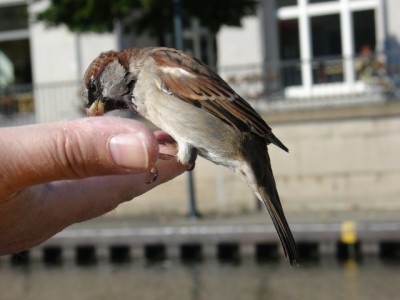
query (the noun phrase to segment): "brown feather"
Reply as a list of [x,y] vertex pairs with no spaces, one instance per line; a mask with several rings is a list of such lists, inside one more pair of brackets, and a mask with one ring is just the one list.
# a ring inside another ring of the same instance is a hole
[[84,76],[84,82],[85,86],[89,85],[91,78],[98,78],[102,73],[107,65],[116,60],[126,69],[130,68],[129,67],[130,56],[132,55],[132,52],[138,53],[139,49],[130,49],[123,51],[112,51],[102,52],[93,62],[86,72]]
[[[200,61],[183,52],[172,49],[161,48],[157,51],[152,52],[151,56],[160,67],[160,78],[173,94],[190,104],[201,107],[231,126],[243,132],[252,132],[256,134],[286,151],[288,150],[279,139],[274,136],[271,129],[256,111],[227,84],[219,75],[206,65]],[[175,68],[183,70],[180,75],[173,74],[167,71],[167,68]]]

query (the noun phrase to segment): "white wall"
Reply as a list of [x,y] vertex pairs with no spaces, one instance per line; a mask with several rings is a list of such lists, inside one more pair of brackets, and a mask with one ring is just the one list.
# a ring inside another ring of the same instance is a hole
[[[349,118],[308,121],[316,112],[303,112],[305,121],[287,122],[294,119],[296,114],[288,114],[282,123],[270,123],[274,133],[281,139],[290,150],[289,154],[272,145],[269,149],[273,170],[284,209],[289,213],[325,212],[321,216],[349,211],[357,212],[400,211],[400,117],[395,115],[376,117],[372,111],[382,113],[389,109],[400,111],[400,104],[382,104],[370,109],[370,116],[353,119]],[[200,158],[196,163],[194,177],[199,210],[204,214],[227,213],[237,214],[255,210],[255,197],[248,187],[236,174],[220,166],[216,166]],[[163,215],[174,214],[184,215],[187,210],[187,195],[186,176],[185,174],[123,205],[110,215],[125,216],[153,214]],[[331,108],[320,110],[320,114],[325,115]],[[346,109],[340,111],[347,114]]]
[[1,6],[21,4],[28,2],[25,0],[0,0],[0,4]]
[[[102,51],[113,49],[117,48],[117,39],[115,34],[82,34],[80,38],[81,39],[80,50],[77,49],[77,34],[70,32],[66,26],[61,26],[54,28],[47,27],[41,22],[32,22],[30,26],[31,46],[31,51],[34,74],[33,78],[35,83],[47,83],[51,82],[75,80],[80,79],[89,63]],[[47,1],[33,2],[30,7],[30,12],[32,16],[36,13],[44,9],[47,5]],[[79,66],[77,56],[79,52],[82,63],[82,73],[78,73]]]
[[389,43],[393,45],[391,46],[397,47],[400,52],[400,20],[399,16],[400,6],[400,1],[396,0],[383,0],[385,4],[386,7],[384,7],[385,11],[384,12],[384,22],[386,22],[387,30],[387,35],[389,39],[392,39]]
[[243,27],[235,27],[223,26],[217,36],[218,50],[218,68],[229,66],[232,66],[246,64],[258,64],[262,62],[263,58],[261,42],[262,41],[260,19],[257,15],[243,18],[242,23]]
[[[33,81],[35,85],[35,105],[36,117],[38,122],[47,122],[75,118],[81,116],[80,104],[80,82],[86,69],[92,60],[99,55],[100,52],[117,48],[117,38],[115,34],[81,34],[79,44],[77,34],[70,32],[66,26],[61,26],[54,28],[48,28],[41,22],[31,22],[30,28],[31,57],[33,73]],[[37,12],[44,9],[48,5],[48,1],[40,1],[31,3],[29,10],[32,19]]]
[[248,100],[257,99],[262,92],[264,88],[261,80],[247,80],[250,78],[260,78],[263,73],[263,42],[261,20],[260,16],[250,16],[242,19],[242,27],[237,27],[223,26],[217,35],[217,49],[218,53],[217,66],[218,72],[232,87],[237,93]]

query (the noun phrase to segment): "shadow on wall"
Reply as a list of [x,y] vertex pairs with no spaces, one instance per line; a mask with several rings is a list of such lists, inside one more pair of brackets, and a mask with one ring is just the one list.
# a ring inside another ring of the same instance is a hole
[[394,74],[399,73],[400,69],[400,44],[397,39],[397,38],[391,35],[389,35],[385,41],[385,46],[387,57],[387,68],[389,72],[389,76]]

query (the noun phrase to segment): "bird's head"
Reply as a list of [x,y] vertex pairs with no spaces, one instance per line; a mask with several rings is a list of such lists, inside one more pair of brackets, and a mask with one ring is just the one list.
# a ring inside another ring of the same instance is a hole
[[136,82],[137,74],[133,74],[129,69],[131,59],[134,55],[132,48],[131,51],[110,51],[102,53],[91,63],[86,72],[84,78],[84,83],[82,93],[83,102],[88,115],[93,116],[103,115],[106,112],[117,109],[135,109],[132,100],[134,87]]

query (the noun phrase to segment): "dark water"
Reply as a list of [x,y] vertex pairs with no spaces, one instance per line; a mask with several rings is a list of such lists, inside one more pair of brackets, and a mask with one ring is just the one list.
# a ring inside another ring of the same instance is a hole
[[149,265],[141,261],[117,265],[102,263],[90,266],[78,266],[72,262],[50,267],[38,262],[23,266],[12,266],[7,262],[0,262],[0,299],[46,300],[87,299],[139,299],[143,300],[158,299],[170,300],[174,299],[212,300],[255,299],[283,300],[287,299],[322,300],[337,299],[354,300],[358,299],[367,300],[400,299],[400,262],[384,262],[373,258],[365,259],[359,264],[352,262],[342,264],[334,260],[323,259],[316,263],[305,264],[300,268],[290,268],[286,262],[259,264],[251,260],[245,260],[238,264],[224,264],[211,260],[192,265],[185,265],[178,261],[167,261],[159,264]]

